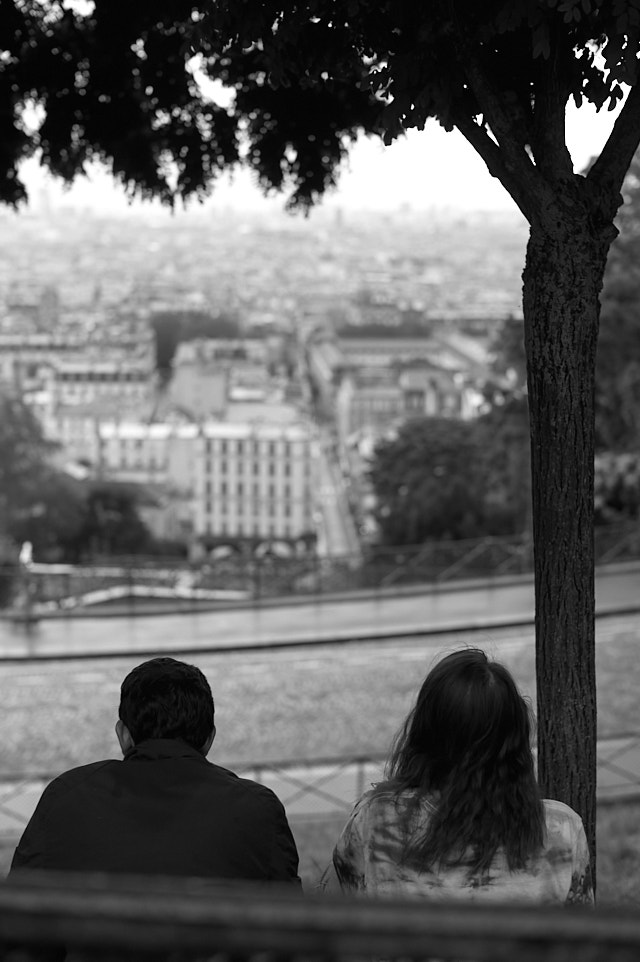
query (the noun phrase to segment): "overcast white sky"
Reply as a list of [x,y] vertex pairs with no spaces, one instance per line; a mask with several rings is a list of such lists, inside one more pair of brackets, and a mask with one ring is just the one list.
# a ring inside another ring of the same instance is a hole
[[[457,131],[447,133],[434,121],[429,121],[424,132],[413,131],[387,148],[379,141],[363,139],[354,146],[347,166],[340,178],[338,190],[325,199],[324,206],[351,209],[390,210],[406,204],[418,209],[437,207],[461,210],[483,210],[518,211],[514,203],[501,185],[489,175],[483,162]],[[582,169],[593,155],[599,153],[613,125],[615,114],[602,109],[599,113],[587,105],[577,109],[571,105],[567,113],[567,139],[576,170]],[[283,208],[283,198],[276,195],[269,200],[254,186],[250,172],[242,171],[220,181],[209,204],[214,207],[228,206],[240,209],[266,210]],[[108,173],[97,170],[73,186],[67,196],[67,202],[103,210],[110,208],[124,210],[128,205],[122,190],[114,186]],[[32,160],[28,168],[27,181],[33,192],[34,205],[38,199],[38,185],[43,183],[42,174]],[[61,189],[55,184],[50,189],[54,197],[61,197]]]

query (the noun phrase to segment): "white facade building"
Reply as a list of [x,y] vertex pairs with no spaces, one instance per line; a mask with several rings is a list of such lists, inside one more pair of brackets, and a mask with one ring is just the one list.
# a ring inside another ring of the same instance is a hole
[[204,425],[198,444],[194,506],[194,527],[197,534],[268,539],[295,539],[313,530],[312,476],[311,465],[311,434],[307,425],[246,424],[212,423]]
[[112,477],[139,483],[161,484],[185,505],[192,536],[216,538],[295,539],[313,530],[312,457],[311,427],[303,423],[235,423],[212,421],[196,424],[143,423],[130,421],[100,424],[100,471]]

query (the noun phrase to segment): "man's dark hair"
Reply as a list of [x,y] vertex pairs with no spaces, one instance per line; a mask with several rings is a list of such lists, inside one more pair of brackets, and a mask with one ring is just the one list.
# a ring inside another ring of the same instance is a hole
[[122,682],[119,716],[127,727],[135,744],[150,739],[179,738],[198,750],[202,749],[214,727],[214,704],[211,689],[203,673],[196,667],[169,657],[158,657],[143,663],[132,670]]

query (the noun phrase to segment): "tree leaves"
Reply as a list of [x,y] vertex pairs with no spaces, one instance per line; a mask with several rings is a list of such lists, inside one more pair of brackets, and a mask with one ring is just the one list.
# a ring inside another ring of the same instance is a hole
[[[44,165],[66,181],[82,174],[89,160],[103,160],[132,195],[158,197],[168,204],[207,194],[221,171],[242,161],[254,169],[264,190],[289,188],[291,204],[309,205],[334,183],[348,143],[362,131],[383,135],[387,143],[411,127],[422,129],[430,116],[450,130],[461,116],[491,127],[492,119],[478,102],[465,51],[473,50],[519,144],[533,137],[527,120],[545,70],[550,69],[568,85],[567,96],[613,109],[624,94],[621,85],[635,80],[640,39],[640,0],[498,0],[494,3],[415,4],[414,0],[352,0],[339,6],[330,0],[304,0],[284,6],[270,0],[223,0],[215,4],[182,0],[96,0],[92,12],[6,0],[0,8],[0,30],[4,52],[0,56],[0,197],[13,205],[25,198],[17,167],[23,157],[40,149]],[[236,96],[224,108],[207,97],[193,77],[191,62],[197,52],[207,76],[228,86]],[[20,123],[24,104],[31,99],[45,112],[41,128],[27,132]],[[309,133],[315,116],[315,150],[309,149]],[[599,48],[604,64],[593,56]]]
[[[392,545],[417,544],[430,540],[454,540],[503,533],[509,526],[511,471],[510,464],[492,466],[493,477],[500,473],[502,502],[488,487],[489,472],[488,443],[493,443],[492,452],[497,450],[495,424],[487,433],[484,423],[453,418],[413,418],[402,425],[395,436],[379,442],[369,472],[377,500],[376,517],[385,543]],[[526,445],[526,418],[523,441]],[[522,480],[520,471],[517,480]]]

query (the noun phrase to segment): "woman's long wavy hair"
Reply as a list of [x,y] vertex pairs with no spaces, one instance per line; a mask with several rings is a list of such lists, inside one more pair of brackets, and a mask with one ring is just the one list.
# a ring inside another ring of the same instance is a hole
[[398,792],[416,788],[415,804],[427,794],[436,806],[424,835],[408,838],[404,860],[423,869],[464,861],[472,875],[486,873],[499,849],[503,851],[510,871],[520,868],[542,847],[545,828],[543,808],[535,775],[531,744],[531,719],[529,710],[508,670],[477,649],[464,649],[442,659],[427,675],[413,708],[396,737],[387,766],[385,787]]

